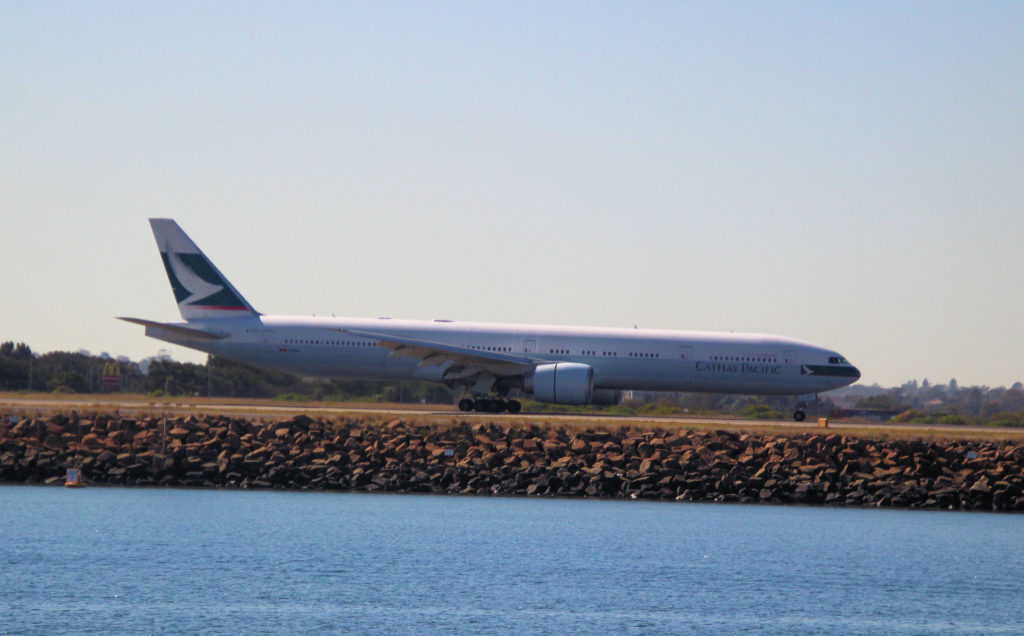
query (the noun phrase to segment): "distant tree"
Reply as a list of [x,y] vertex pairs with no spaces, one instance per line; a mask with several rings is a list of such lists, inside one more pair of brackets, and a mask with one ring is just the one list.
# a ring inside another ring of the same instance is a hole
[[11,341],[0,343],[0,357],[10,357],[20,359],[26,359],[31,357],[32,353],[28,345],[22,342],[16,344]]
[[78,393],[83,393],[88,392],[90,388],[86,376],[77,371],[68,369],[59,372],[46,382],[46,387],[48,391],[68,391]]
[[1010,389],[1004,392],[1001,396],[998,405],[998,411],[1007,412],[1024,412],[1024,387],[1018,382]]
[[926,416],[921,411],[910,409],[893,417],[891,421],[899,423],[905,423],[923,420]]
[[148,392],[162,392],[168,395],[193,395],[197,393],[205,394],[206,381],[207,375],[205,366],[191,363],[180,363],[168,360],[156,360],[150,364],[144,385],[144,389]]
[[1024,411],[1015,413],[1009,412],[1001,412],[993,414],[988,420],[988,424],[992,426],[1011,427],[1020,427],[1024,426]]
[[894,389],[884,394],[871,396],[858,399],[855,403],[855,408],[866,409],[894,410],[903,411],[908,410],[908,407],[901,393],[900,389]]
[[18,390],[28,388],[28,365],[22,361],[12,357],[0,355],[0,389],[7,390]]
[[971,386],[967,391],[966,400],[966,413],[970,415],[979,415],[983,410],[985,394],[989,392],[988,387]]

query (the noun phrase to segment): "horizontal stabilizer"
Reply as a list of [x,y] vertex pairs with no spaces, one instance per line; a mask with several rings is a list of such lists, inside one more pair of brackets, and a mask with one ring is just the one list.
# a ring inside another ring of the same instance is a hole
[[126,317],[118,317],[118,319],[140,325],[146,327],[146,334],[156,336],[158,335],[150,330],[162,330],[165,334],[186,340],[201,340],[210,341],[223,339],[228,336],[209,332],[178,324],[164,323],[142,319]]

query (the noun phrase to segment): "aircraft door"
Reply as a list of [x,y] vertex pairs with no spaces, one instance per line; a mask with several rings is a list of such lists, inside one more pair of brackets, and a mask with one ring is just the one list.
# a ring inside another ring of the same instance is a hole
[[536,340],[532,339],[525,339],[523,342],[523,353],[535,353],[536,347]]
[[272,330],[263,330],[263,350],[267,352],[277,351],[276,343],[275,332]]
[[679,366],[676,371],[677,377],[676,382],[683,381],[689,390],[702,390],[707,380],[704,373],[700,369],[696,361],[696,355],[694,351],[694,347],[690,345],[683,345],[679,347]]
[[797,354],[797,350],[785,350],[783,354],[783,363],[789,365],[794,365],[798,363]]

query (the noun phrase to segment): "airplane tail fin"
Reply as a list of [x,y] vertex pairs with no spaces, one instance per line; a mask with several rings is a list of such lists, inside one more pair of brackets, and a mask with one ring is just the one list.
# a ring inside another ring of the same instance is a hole
[[251,306],[172,219],[150,218],[150,223],[181,315],[186,321],[205,318],[237,317],[259,313]]

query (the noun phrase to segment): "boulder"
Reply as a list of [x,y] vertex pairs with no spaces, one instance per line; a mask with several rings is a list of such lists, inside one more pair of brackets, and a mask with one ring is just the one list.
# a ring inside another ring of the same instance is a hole
[[990,494],[992,491],[991,485],[986,477],[982,477],[973,483],[969,490],[971,493]]

